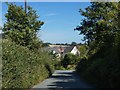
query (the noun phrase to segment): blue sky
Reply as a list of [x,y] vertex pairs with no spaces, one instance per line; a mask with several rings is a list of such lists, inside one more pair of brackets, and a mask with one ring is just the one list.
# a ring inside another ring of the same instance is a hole
[[[80,15],[79,10],[80,8],[83,9],[90,5],[90,3],[88,2],[28,2],[27,5],[30,5],[33,9],[37,11],[37,14],[41,17],[38,19],[46,23],[41,27],[41,29],[38,33],[39,38],[44,42],[57,43],[69,43],[74,42],[81,43],[82,41],[83,35],[79,35],[79,33],[78,31],[74,31],[74,28],[78,25],[79,25],[81,21],[84,17]],[[5,19],[4,15],[7,11],[7,7],[5,3],[3,1],[2,6],[2,18],[4,23]],[[17,5],[21,5],[24,6],[24,3],[20,2],[18,2]]]

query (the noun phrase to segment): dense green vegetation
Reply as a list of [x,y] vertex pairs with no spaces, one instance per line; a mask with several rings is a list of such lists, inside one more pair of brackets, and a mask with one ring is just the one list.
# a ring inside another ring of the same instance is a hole
[[39,31],[41,27],[44,23],[45,22],[40,22],[42,21],[38,20],[39,16],[37,15],[36,11],[31,8],[33,7],[28,6],[28,8],[26,9],[28,9],[26,13],[25,10],[21,7],[23,6],[16,6],[15,4],[11,3],[6,5],[8,5],[8,10],[6,14],[5,13],[6,20],[7,20],[5,24],[4,23],[3,31],[5,35],[6,36],[10,38],[11,38],[11,40],[18,44],[23,45],[21,46],[26,46],[31,49],[35,48],[39,48],[40,41],[39,40],[37,36],[37,32]]
[[81,32],[80,33],[85,35],[84,39],[88,42],[89,50],[89,51],[87,54],[87,58],[82,58],[76,68],[76,69],[80,74],[82,76],[88,80],[92,83],[96,85],[96,87],[105,87],[112,88],[119,87],[120,80],[119,76],[120,76],[120,54],[120,23],[120,10],[119,6],[120,3],[110,2],[93,2],[90,6],[85,9],[85,10],[86,11],[80,10],[81,15],[85,16],[85,19],[82,21],[81,26],[79,26],[75,29]]
[[85,44],[81,44],[83,45],[79,45],[77,46],[79,51],[80,51],[80,58],[86,58],[87,56],[88,50],[89,52],[89,47]]
[[62,59],[61,57],[61,60],[56,62],[55,66],[56,64],[56,67],[54,68],[61,70],[71,70],[75,69],[75,68],[79,61],[80,57],[78,57],[78,56],[71,53],[67,53]]
[[54,59],[53,61],[52,56],[47,53],[41,52],[39,49],[39,52],[35,52],[30,50],[26,47],[25,47],[15,44],[15,42],[13,42],[7,39],[3,40],[3,56],[2,60],[3,64],[2,73],[3,71],[3,88],[29,88],[35,84],[36,84],[41,81],[48,77],[53,73],[54,69]]
[[[55,67],[60,69],[74,69],[75,65],[78,64],[76,68],[76,69],[80,74],[80,75],[93,84],[94,84],[98,87],[119,87],[120,80],[119,75],[120,77],[120,64],[119,66],[120,60],[120,23],[120,7],[120,3],[106,2],[92,2],[90,6],[85,9],[85,11],[81,10],[80,11],[81,15],[85,17],[82,22],[80,26],[77,26],[76,30],[80,31],[80,34],[82,34],[85,36],[84,39],[86,41],[87,45],[81,45],[79,48],[81,55],[82,56],[78,57],[70,53],[66,54],[62,61],[55,61],[55,55],[52,55],[49,53],[41,51],[42,46],[48,46],[48,44],[47,43],[43,44],[39,39],[37,36],[37,32],[39,31],[41,27],[44,23],[38,20],[38,16],[36,12],[30,7],[28,7],[27,13],[21,6],[17,6],[14,4],[8,4],[8,11],[5,15],[5,16],[7,20],[3,28],[4,36],[2,46],[3,55],[2,58],[3,66],[2,70],[3,74],[3,81],[2,79],[3,84],[2,87],[5,88],[30,88],[34,85],[48,77],[53,73]],[[75,41],[71,45],[76,45]],[[69,44],[66,43],[66,45],[70,45]]]
[[42,43],[37,36],[37,33],[43,23],[43,22],[37,20],[38,18],[36,11],[32,10],[32,8],[30,7],[28,7],[28,12],[24,12],[26,11],[21,7],[14,4],[8,4],[8,11],[6,15],[7,21],[4,25],[3,30],[4,34],[2,46],[2,67],[2,75],[3,73],[2,80],[2,88],[30,88],[34,85],[40,82],[51,75],[53,72],[54,71],[55,59],[53,56],[46,52],[44,52],[41,50],[42,46]]
[[74,69],[75,66],[78,62],[79,61],[79,57],[78,56],[71,53],[67,53],[69,54],[66,54],[61,62],[62,66],[65,68],[70,69]]

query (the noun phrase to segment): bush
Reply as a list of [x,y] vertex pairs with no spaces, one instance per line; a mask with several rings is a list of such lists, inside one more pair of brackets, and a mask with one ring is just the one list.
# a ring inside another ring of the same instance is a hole
[[53,63],[52,58],[49,54],[40,51],[39,53],[37,52],[31,51],[27,48],[19,45],[17,45],[13,42],[7,39],[3,40],[2,49],[3,47],[3,55],[2,60],[3,64],[2,73],[3,71],[2,86],[4,88],[29,88],[38,83],[39,82],[40,82],[51,75],[54,70],[54,61]]
[[80,56],[81,58],[86,56],[88,52],[89,48],[87,45],[80,45],[78,48],[80,52]]
[[77,66],[76,69],[80,74],[90,82],[94,84],[96,84],[97,88],[98,87],[104,88],[102,87],[112,88],[119,87],[120,80],[119,75],[120,77],[120,71],[119,73],[120,68],[120,64],[119,66],[120,61],[119,57],[120,57],[119,53],[117,51],[119,45],[116,46],[112,45],[114,46],[109,49],[103,48],[101,48],[103,49],[98,51],[93,55],[91,56],[87,59],[82,59]]
[[80,72],[84,71],[86,68],[84,67],[88,67],[87,62],[88,62],[86,58],[81,58],[79,62],[76,67],[76,70]]
[[68,55],[67,53],[61,62],[61,63],[65,69],[66,67],[67,69],[68,65],[76,65],[77,64],[79,60],[78,56],[75,55],[71,53],[68,53]]

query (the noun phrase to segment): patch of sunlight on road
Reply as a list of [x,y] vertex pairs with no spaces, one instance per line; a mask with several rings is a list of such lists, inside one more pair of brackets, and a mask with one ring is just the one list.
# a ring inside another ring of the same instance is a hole
[[92,88],[92,86],[87,84],[87,83],[80,78],[75,72],[75,70],[56,70],[51,77],[38,84],[33,87],[34,88]]

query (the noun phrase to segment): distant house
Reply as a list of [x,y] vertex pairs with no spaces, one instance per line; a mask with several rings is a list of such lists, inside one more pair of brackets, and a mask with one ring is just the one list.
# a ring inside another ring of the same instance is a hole
[[56,46],[52,46],[46,47],[45,46],[44,51],[53,52],[51,53],[56,54],[56,55],[59,59],[62,55],[63,58],[67,53],[71,53],[75,55],[78,55],[79,57],[80,53],[80,52],[77,48],[77,46],[62,46],[58,45],[60,46],[56,45],[58,46],[54,45]]
[[45,47],[41,50],[49,52],[53,54],[57,54],[56,55],[59,59],[61,57],[61,53],[58,47]]
[[71,47],[66,47],[64,51],[63,56],[64,56],[68,53],[72,53],[72,54],[80,56],[80,52],[77,47],[78,46],[69,46]]

